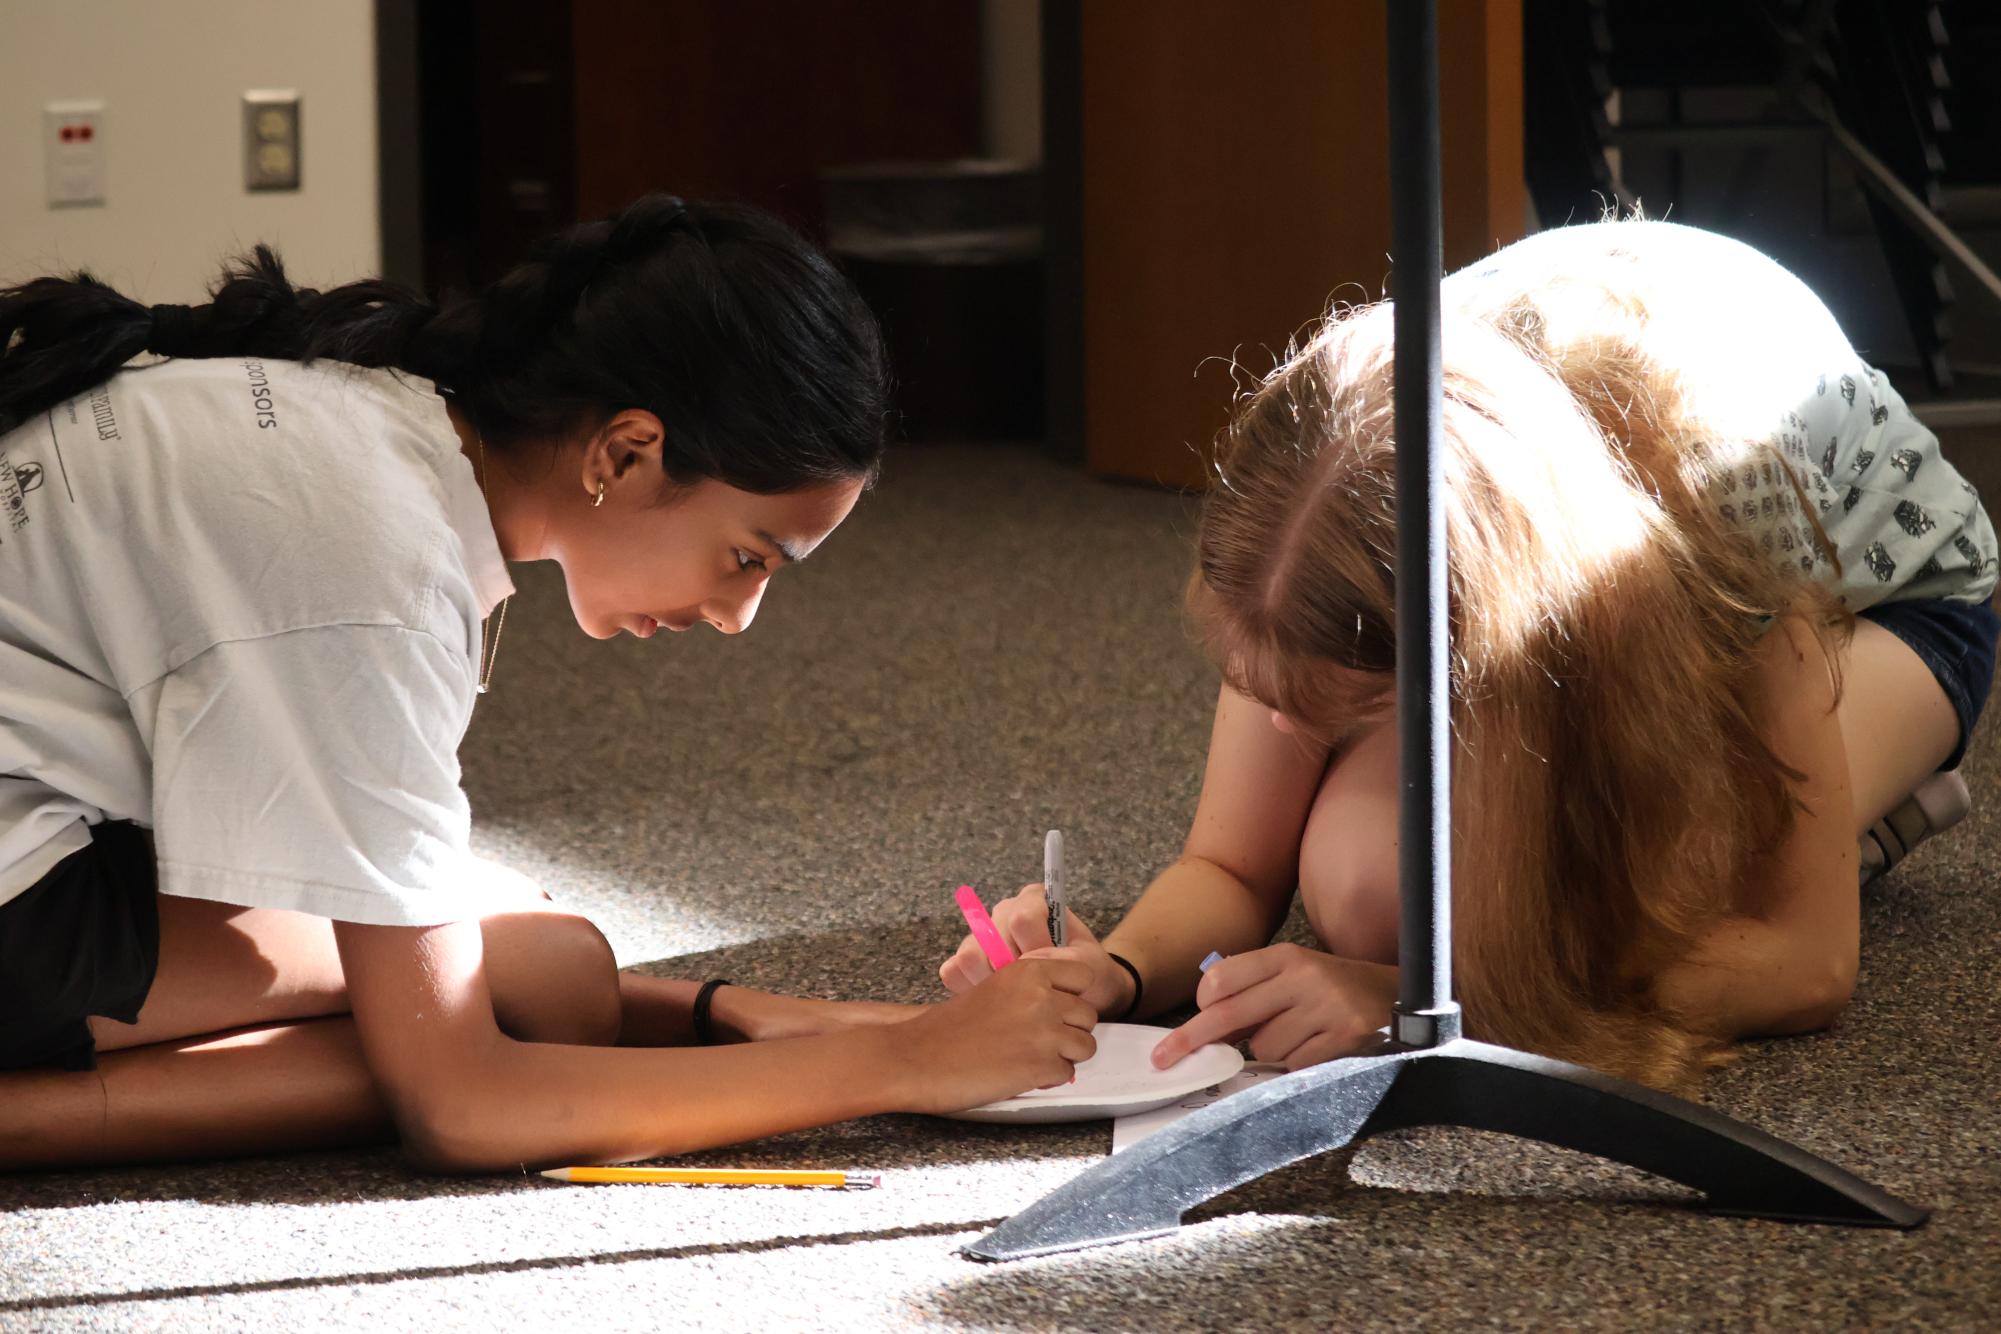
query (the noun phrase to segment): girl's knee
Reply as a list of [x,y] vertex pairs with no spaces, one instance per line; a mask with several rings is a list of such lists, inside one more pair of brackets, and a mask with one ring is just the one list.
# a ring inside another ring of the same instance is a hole
[[601,931],[584,916],[556,911],[529,911],[489,917],[482,921],[489,983],[497,1021],[509,1035],[523,1041],[606,1046],[617,1043],[622,1019],[615,952]]
[[615,1046],[619,1038],[622,1017],[616,953],[600,929],[587,918],[574,914],[554,913],[548,915],[560,923],[555,929],[569,958],[567,967],[575,986],[565,1018],[573,1036],[563,1040],[582,1045]]
[[1308,918],[1326,950],[1339,956],[1375,962],[1395,963],[1397,955],[1397,761],[1395,727],[1385,724],[1363,735],[1334,758],[1316,796],[1302,838],[1299,868],[1300,893]]
[[1387,874],[1378,873],[1375,868],[1351,861],[1342,863],[1323,875],[1316,876],[1311,884],[1302,876],[1301,892],[1307,916],[1324,948],[1335,956],[1369,962],[1396,963],[1398,956],[1398,931],[1400,916],[1397,900],[1397,882],[1393,866]]

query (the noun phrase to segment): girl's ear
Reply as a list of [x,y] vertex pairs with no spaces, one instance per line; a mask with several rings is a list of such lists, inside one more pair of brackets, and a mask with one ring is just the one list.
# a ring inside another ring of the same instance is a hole
[[587,494],[595,497],[600,485],[613,485],[632,477],[661,476],[664,445],[664,427],[657,415],[642,409],[629,409],[619,413],[593,436],[584,453],[582,483]]
[[615,416],[606,428],[609,453],[615,476],[621,477],[640,464],[651,464],[656,471],[660,468],[664,446],[664,427],[657,415],[642,409],[628,409]]

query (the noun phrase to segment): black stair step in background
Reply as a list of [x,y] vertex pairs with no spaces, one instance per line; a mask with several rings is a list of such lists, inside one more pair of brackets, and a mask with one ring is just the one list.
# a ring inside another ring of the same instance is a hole
[[[2001,74],[2001,2],[1994,0],[1639,0],[1525,0],[1524,21],[1526,166],[1531,196],[1546,225],[1593,217],[1608,204],[1634,202],[1623,194],[1612,150],[1641,143],[1676,154],[1670,196],[1680,195],[1680,153],[1726,144],[1762,154],[1778,144],[1824,138],[1805,103],[1821,104],[1927,208],[1947,218],[1948,187],[2001,186],[2001,100],[1991,89]],[[1955,378],[1947,352],[1954,295],[1949,273],[1908,218],[1870,193],[1867,211],[1929,392],[1949,391]],[[1730,232],[1733,218],[1700,217],[1673,197],[1674,217]],[[1739,184],[1757,185],[1755,171],[1739,166]],[[1613,125],[1606,106],[1616,95],[1621,124]]]

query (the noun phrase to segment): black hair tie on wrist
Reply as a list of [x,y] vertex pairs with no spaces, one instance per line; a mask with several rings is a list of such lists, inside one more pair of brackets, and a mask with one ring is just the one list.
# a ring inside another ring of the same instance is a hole
[[711,1010],[716,989],[730,984],[728,979],[717,978],[707,981],[699,989],[693,1004],[691,1017],[693,1033],[699,1045],[714,1045],[714,1036],[711,1024]]
[[198,335],[203,312],[189,305],[163,304],[150,307],[151,324],[144,350],[154,354],[172,357],[186,355]]
[[1131,1002],[1112,1022],[1122,1022],[1136,1012],[1139,1007],[1143,993],[1143,985],[1141,977],[1135,965],[1121,955],[1107,951],[1107,956],[1116,964],[1125,970],[1132,979],[1134,990]]

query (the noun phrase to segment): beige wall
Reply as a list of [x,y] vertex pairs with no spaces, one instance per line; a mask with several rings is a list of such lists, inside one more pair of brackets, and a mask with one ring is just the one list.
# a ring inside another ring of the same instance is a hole
[[[0,0],[0,226],[0,278],[12,280],[59,268],[89,267],[107,281],[152,302],[197,300],[222,258],[261,239],[276,244],[296,277],[317,285],[377,272],[380,260],[376,139],[373,4],[366,0]],[[50,209],[46,203],[41,133],[44,102],[77,99],[102,100],[108,186],[105,206]],[[302,189],[295,193],[251,193],[242,186],[241,93],[253,88],[292,88],[301,93]]]

